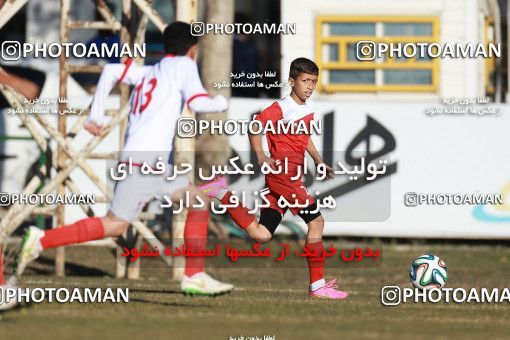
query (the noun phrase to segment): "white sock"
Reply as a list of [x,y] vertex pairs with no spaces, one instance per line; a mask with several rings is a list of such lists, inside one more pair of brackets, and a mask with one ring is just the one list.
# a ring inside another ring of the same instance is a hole
[[199,272],[194,274],[189,278],[193,278],[198,275],[198,277],[202,275],[204,272],[203,270],[202,272]]
[[323,287],[326,283],[324,279],[325,278],[318,280],[310,284],[310,289],[311,291],[315,291]]

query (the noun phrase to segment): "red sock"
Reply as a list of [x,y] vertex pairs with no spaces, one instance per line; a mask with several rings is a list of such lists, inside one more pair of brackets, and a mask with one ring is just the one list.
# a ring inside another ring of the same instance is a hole
[[308,266],[309,268],[310,284],[315,282],[324,278],[324,259],[322,255],[324,249],[324,245],[322,241],[318,242],[304,244],[306,249],[313,253],[317,252],[317,256],[313,257],[307,257]]
[[0,284],[4,284],[5,282],[4,276],[3,273],[3,259],[2,250],[0,246]]
[[97,217],[92,217],[83,219],[71,224],[45,231],[45,235],[40,241],[43,249],[52,248],[71,244],[75,244],[93,240],[96,240],[104,238],[104,227],[101,219]]
[[[240,206],[236,206],[238,207],[233,207],[227,208],[227,211],[230,215],[236,224],[243,229],[245,229],[255,220],[255,216],[248,213],[249,210],[247,208]],[[227,192],[224,197],[220,201],[224,204],[228,204],[230,196],[232,196],[231,192]]]
[[[207,237],[208,225],[210,214],[208,210],[189,210],[186,219],[184,233],[184,242],[186,248],[190,248],[195,251],[206,248],[207,244]],[[205,263],[205,257],[201,256],[195,256],[191,257],[186,257],[185,264],[185,275],[189,277],[197,273],[204,271]]]

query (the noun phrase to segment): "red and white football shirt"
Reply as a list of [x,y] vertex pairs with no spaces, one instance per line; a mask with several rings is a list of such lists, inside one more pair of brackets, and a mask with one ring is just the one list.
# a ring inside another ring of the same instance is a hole
[[[271,208],[278,210],[283,214],[285,211],[275,206],[277,200],[280,195],[285,197],[286,201],[293,202],[296,200],[303,203],[306,198],[311,205],[315,202],[314,198],[307,192],[302,179],[290,180],[298,174],[298,168],[301,167],[301,175],[303,169],[305,154],[310,137],[309,133],[298,133],[280,134],[266,133],[266,137],[270,153],[272,159],[279,160],[282,165],[287,157],[288,166],[287,173],[275,174],[266,174],[266,184],[270,190],[271,194],[267,196],[271,204]],[[274,103],[259,114],[254,118],[261,121],[264,126],[270,120],[276,129],[279,119],[285,123],[291,123],[296,125],[300,121],[304,121],[307,127],[308,132],[310,132],[310,123],[314,118],[314,109],[313,102],[309,100],[304,105],[298,105],[290,95]],[[289,209],[295,214],[301,210],[300,208],[296,209]]]

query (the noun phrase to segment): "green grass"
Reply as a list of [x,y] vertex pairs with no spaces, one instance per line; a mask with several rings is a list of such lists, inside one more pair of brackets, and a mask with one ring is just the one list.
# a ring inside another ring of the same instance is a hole
[[215,267],[208,271],[215,277],[235,284],[236,289],[232,294],[216,297],[182,296],[177,282],[170,280],[170,269],[160,265],[158,258],[142,266],[142,279],[133,281],[114,279],[115,261],[108,250],[88,247],[70,248],[66,251],[68,276],[59,279],[53,275],[52,260],[54,253],[50,251],[30,267],[22,282],[24,287],[130,287],[130,302],[126,304],[68,304],[48,303],[36,304],[0,315],[0,339],[225,339],[237,336],[262,338],[266,335],[275,335],[277,339],[341,339],[400,338],[404,339],[499,338],[508,338],[510,334],[510,304],[409,303],[395,307],[384,307],[379,300],[382,286],[394,284],[409,288],[408,266],[411,259],[423,253],[432,252],[445,259],[449,272],[448,287],[504,288],[510,286],[510,249],[500,246],[417,245],[413,246],[385,245],[383,249],[383,260],[378,266],[366,268],[344,266],[326,269],[326,278],[337,278],[351,296],[345,301],[334,301],[310,299],[306,296],[308,280],[307,268],[293,263],[283,268],[239,266],[235,268]]

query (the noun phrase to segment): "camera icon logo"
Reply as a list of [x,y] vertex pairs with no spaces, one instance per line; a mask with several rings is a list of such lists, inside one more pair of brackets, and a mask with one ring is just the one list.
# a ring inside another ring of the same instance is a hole
[[404,202],[405,206],[410,207],[414,207],[418,205],[418,196],[416,192],[406,192],[404,196]]
[[186,118],[180,118],[178,121],[178,125],[177,132],[179,137],[184,138],[192,138],[196,136],[197,132],[196,124],[196,120],[192,118],[188,118],[184,117]]
[[376,57],[376,43],[372,41],[358,41],[356,45],[356,58],[360,61],[371,61],[375,59]]
[[401,302],[401,290],[399,286],[384,286],[381,290],[381,303],[386,306],[396,306],[400,304]]
[[191,25],[191,34],[194,36],[203,36],[205,33],[205,26],[204,22],[192,22]]
[[0,193],[0,207],[5,207],[10,205],[11,203],[11,195],[8,193]]
[[21,47],[21,43],[17,41],[4,41],[1,46],[1,58],[6,61],[15,61],[20,59],[21,57],[22,48]]

